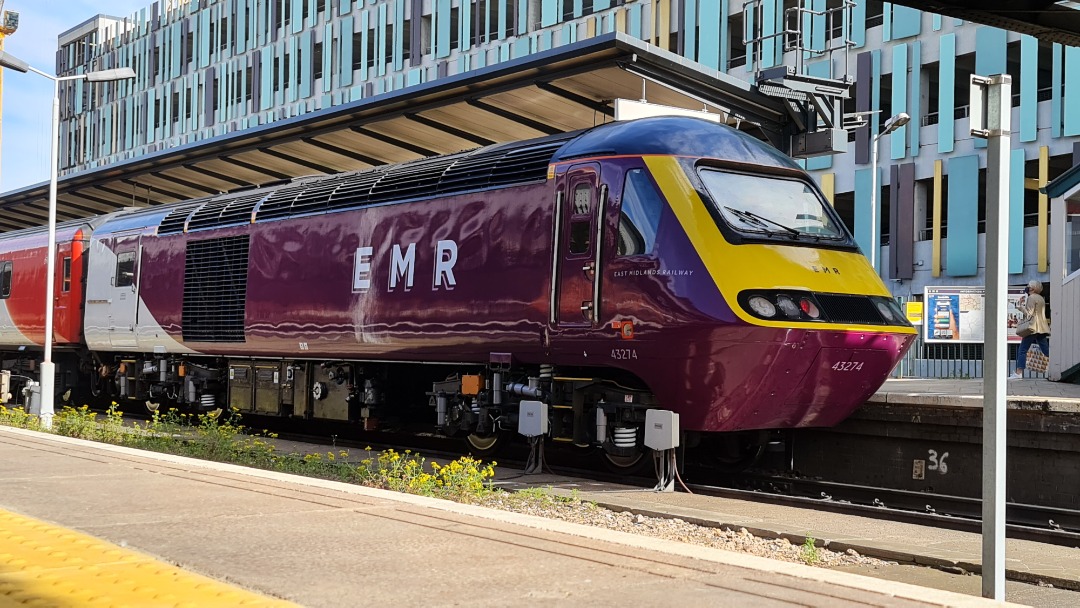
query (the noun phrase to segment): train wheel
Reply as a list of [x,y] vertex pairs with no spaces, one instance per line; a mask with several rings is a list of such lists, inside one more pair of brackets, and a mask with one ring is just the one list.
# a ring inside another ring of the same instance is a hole
[[508,443],[511,436],[508,432],[496,431],[488,434],[470,434],[465,437],[467,446],[470,453],[478,457],[490,457],[496,455]]
[[724,471],[735,472],[744,470],[757,463],[765,452],[768,444],[769,436],[768,431],[723,434],[704,440],[697,452],[707,455],[706,460],[716,467]]
[[632,455],[618,455],[610,454],[601,449],[602,459],[606,468],[613,473],[620,475],[635,475],[643,473],[649,461],[645,452],[640,451]]

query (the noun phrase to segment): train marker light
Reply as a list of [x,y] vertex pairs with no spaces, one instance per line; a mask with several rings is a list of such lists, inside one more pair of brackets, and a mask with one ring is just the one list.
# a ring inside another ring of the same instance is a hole
[[802,317],[802,311],[799,305],[797,305],[791,297],[784,295],[779,295],[777,298],[777,304],[780,309],[788,318],[797,319]]
[[748,305],[754,313],[762,317],[769,318],[776,316],[777,312],[776,306],[772,302],[761,296],[753,296],[746,301]]
[[809,317],[816,320],[820,318],[820,311],[814,302],[813,302],[807,298],[802,298],[799,303],[800,309]]

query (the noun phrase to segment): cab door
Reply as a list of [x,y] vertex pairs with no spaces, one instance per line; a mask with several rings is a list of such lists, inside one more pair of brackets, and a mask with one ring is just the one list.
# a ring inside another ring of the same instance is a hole
[[117,235],[109,240],[109,248],[117,255],[110,290],[109,335],[112,346],[118,348],[133,348],[137,346],[136,333],[139,297],[138,293],[141,247],[141,234]]
[[560,194],[558,221],[559,227],[556,244],[558,265],[556,282],[557,288],[556,304],[553,311],[553,323],[558,328],[590,328],[596,325],[600,317],[600,257],[603,222],[603,207],[602,198],[606,198],[606,187],[601,186],[599,163],[583,163],[571,167],[566,174]]
[[67,343],[76,341],[81,337],[71,332],[72,327],[78,320],[79,312],[77,303],[73,301],[72,292],[74,287],[72,283],[73,275],[73,254],[71,241],[57,242],[56,251],[57,268],[54,277],[54,339],[56,343]]

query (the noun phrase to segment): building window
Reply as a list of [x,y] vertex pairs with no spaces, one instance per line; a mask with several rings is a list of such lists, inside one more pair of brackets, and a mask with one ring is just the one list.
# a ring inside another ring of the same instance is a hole
[[12,262],[8,261],[0,262],[0,299],[5,299],[10,297],[12,282]]

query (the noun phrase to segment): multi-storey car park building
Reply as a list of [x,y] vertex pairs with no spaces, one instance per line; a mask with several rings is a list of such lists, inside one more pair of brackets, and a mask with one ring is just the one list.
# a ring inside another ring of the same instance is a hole
[[[63,92],[61,170],[73,172],[439,79],[617,30],[732,76],[752,80],[757,71],[778,65],[804,65],[808,75],[855,79],[845,111],[871,117],[868,126],[852,130],[847,153],[805,161],[865,249],[870,240],[871,142],[889,116],[907,111],[912,123],[880,138],[881,271],[898,297],[920,297],[925,286],[982,284],[986,143],[970,137],[967,116],[969,75],[1005,73],[1012,75],[1013,119],[1009,270],[1012,284],[1048,277],[1050,201],[1037,190],[1080,159],[1080,49],[883,2],[857,0],[839,24],[808,12],[799,18],[811,43],[850,39],[848,53],[784,52],[781,37],[767,38],[783,29],[785,11],[797,7],[818,11],[842,5],[837,0],[521,0],[175,0],[156,2],[127,19],[98,16],[60,35],[56,66],[60,75],[130,64],[138,79],[91,88],[76,80]],[[1067,231],[1068,274],[1080,268],[1080,219],[1074,218]]]

